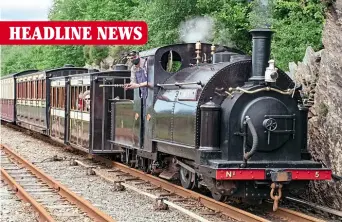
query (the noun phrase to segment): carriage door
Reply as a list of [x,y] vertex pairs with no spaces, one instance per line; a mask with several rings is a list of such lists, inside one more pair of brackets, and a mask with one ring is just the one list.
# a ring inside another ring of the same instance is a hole
[[51,136],[64,141],[65,118],[65,79],[53,79],[55,80],[51,80],[51,86],[50,95],[51,99],[50,122],[50,128]]
[[79,147],[89,149],[89,144],[90,110],[90,75],[85,76],[71,77],[70,84],[70,108],[69,141],[70,143]]

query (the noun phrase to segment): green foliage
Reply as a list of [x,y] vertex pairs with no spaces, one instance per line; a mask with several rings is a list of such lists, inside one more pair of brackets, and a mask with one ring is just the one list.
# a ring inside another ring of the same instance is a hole
[[121,46],[21,46],[8,46],[2,47],[1,73],[11,73],[30,68],[44,69],[58,67],[67,64],[82,66],[86,64],[98,64],[110,54],[117,63],[121,58],[123,53],[133,48],[137,50],[143,50],[168,44],[180,43],[179,31],[180,23],[195,16],[210,16],[215,22],[214,43],[235,47],[247,53],[251,53],[251,37],[248,30],[256,27],[271,26],[275,32],[272,44],[272,55],[279,67],[286,70],[288,62],[302,60],[306,47],[310,45],[316,50],[322,47],[321,39],[325,5],[330,1],[310,0],[256,0],[252,1],[244,0],[174,0],[170,1],[160,0],[54,0],[49,15],[49,20],[142,20],[147,22],[149,30],[148,44],[139,47]]
[[277,65],[286,70],[289,62],[292,61],[301,61],[305,53],[306,49],[310,44],[316,51],[322,48],[322,44],[321,39],[324,20],[324,12],[325,8],[323,4],[320,3],[320,0],[314,0],[300,1],[278,0],[274,10],[274,21],[273,28],[276,32],[273,37],[272,54],[276,59],[278,64]]
[[100,65],[100,62],[107,57],[109,52],[109,48],[106,46],[86,46],[83,48],[83,52],[87,63],[95,63],[96,65]]
[[[220,3],[217,7],[211,14],[216,20],[216,33],[214,42],[220,44],[238,48],[247,52],[251,50],[251,43],[250,36],[248,32],[249,28],[248,16],[249,8],[248,4],[245,1],[228,0],[224,1],[220,1]],[[209,4],[210,1],[206,0],[201,0],[202,4]]]
[[145,46],[140,47],[140,49],[145,49],[157,47],[162,45],[178,43],[179,41],[179,27],[180,23],[186,19],[199,14],[199,10],[196,6],[197,0],[175,0],[171,1],[159,0],[149,0],[145,1],[141,1],[138,7],[134,10],[133,14],[133,18],[137,20],[142,20],[147,22],[148,26],[149,37],[148,42]]

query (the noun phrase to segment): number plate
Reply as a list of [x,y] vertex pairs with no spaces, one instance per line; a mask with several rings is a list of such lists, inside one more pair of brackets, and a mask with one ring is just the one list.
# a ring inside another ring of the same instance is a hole
[[181,101],[196,101],[197,99],[197,95],[198,89],[181,89],[179,92],[178,100]]
[[271,172],[271,178],[273,182],[285,182],[290,181],[292,180],[292,176],[291,172],[281,171],[283,172]]

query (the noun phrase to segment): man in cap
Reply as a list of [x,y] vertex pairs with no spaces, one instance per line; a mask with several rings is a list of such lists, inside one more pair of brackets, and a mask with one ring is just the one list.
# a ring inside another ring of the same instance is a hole
[[130,53],[131,60],[133,64],[132,68],[131,69],[131,74],[130,83],[125,85],[125,89],[131,89],[140,88],[140,92],[141,98],[146,99],[147,95],[147,89],[146,87],[148,86],[147,81],[147,75],[146,64],[146,60],[144,61],[139,57],[135,51],[134,51]]
[[[147,69],[146,64],[147,60],[143,60],[138,56],[136,52],[132,51],[134,52],[130,53],[133,65],[131,69],[131,74],[130,83],[125,85],[125,89],[134,89],[139,88],[139,92],[141,100],[141,104],[143,108],[142,110],[141,117],[141,125],[144,126],[145,115],[146,111],[146,100],[148,93],[148,87],[147,89],[148,84]],[[142,147],[143,145],[143,136],[141,137],[140,138],[140,143]],[[144,127],[142,127],[142,134],[144,135]]]

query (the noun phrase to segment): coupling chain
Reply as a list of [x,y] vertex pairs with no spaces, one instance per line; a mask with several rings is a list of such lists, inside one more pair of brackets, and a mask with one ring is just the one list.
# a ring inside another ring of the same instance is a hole
[[[276,211],[278,208],[280,198],[281,200],[282,194],[282,190],[281,190],[283,185],[281,184],[272,183],[271,185],[271,189],[270,196],[274,202],[273,207],[273,211]],[[274,195],[275,188],[276,190],[278,187],[278,195]]]

